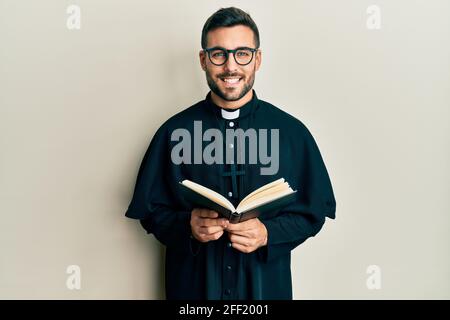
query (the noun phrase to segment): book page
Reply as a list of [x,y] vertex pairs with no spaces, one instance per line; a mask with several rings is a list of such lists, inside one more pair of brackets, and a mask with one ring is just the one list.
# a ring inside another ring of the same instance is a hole
[[230,201],[220,194],[210,189],[189,180],[184,180],[183,179],[182,184],[194,191],[200,194],[223,207],[228,209],[233,212],[237,211],[236,210],[233,205]]
[[240,202],[237,208],[239,209],[240,207],[244,206],[248,203],[252,202],[260,198],[265,197],[269,197],[271,194],[279,192],[290,189],[289,184],[286,182],[280,184],[276,184],[272,187],[266,189],[255,194],[245,198],[244,200]]
[[278,184],[284,183],[285,182],[284,178],[280,178],[280,179],[274,181],[265,185],[264,185],[252,192],[244,198],[241,202],[242,203],[248,199],[249,198],[260,192],[261,192],[269,188],[273,187]]
[[289,189],[274,193],[269,196],[256,199],[255,201],[250,202],[243,206],[238,208],[236,211],[239,214],[250,210],[270,202],[280,198],[286,195],[296,192],[289,188]]

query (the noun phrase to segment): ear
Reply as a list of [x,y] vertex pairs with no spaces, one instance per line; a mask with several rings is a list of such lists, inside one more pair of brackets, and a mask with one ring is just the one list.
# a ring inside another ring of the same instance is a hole
[[256,51],[255,62],[255,67],[256,71],[259,70],[262,60],[262,53],[261,49],[258,49],[257,53]]
[[202,71],[206,71],[206,55],[204,51],[202,50],[200,50],[199,53],[199,57],[201,68],[204,70]]

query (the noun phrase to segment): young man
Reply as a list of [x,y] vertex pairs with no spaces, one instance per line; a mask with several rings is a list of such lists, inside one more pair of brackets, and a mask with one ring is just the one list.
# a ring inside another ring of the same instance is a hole
[[[201,67],[205,72],[210,91],[206,98],[169,119],[156,132],[141,164],[133,197],[126,214],[130,218],[139,219],[144,228],[166,246],[166,298],[171,299],[292,299],[292,286],[290,265],[291,250],[318,233],[327,217],[334,218],[336,205],[330,180],[317,145],[307,128],[298,120],[269,103],[258,99],[252,87],[262,59],[257,26],[248,14],[237,8],[226,8],[216,12],[205,23],[202,34],[202,49],[199,54]],[[258,187],[283,177],[297,193],[295,202],[280,210],[233,225],[213,211],[191,207],[180,194],[179,182],[188,179],[214,190],[227,197],[235,206],[247,195]],[[225,137],[230,129],[244,131],[244,140],[219,139],[219,134]],[[213,142],[220,142],[220,148],[215,148],[214,161],[206,161],[207,149]],[[242,143],[246,139],[258,139],[258,150]],[[207,129],[213,129],[214,135],[202,135]],[[226,154],[232,156],[222,161]]]

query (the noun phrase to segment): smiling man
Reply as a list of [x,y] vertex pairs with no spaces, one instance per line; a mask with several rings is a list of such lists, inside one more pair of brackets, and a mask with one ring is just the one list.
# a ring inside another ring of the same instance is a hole
[[[248,102],[252,99],[253,94],[251,90],[255,80],[255,73],[259,69],[261,62],[261,51],[259,48],[259,34],[256,26],[236,25],[223,28],[219,28],[205,34],[205,32],[210,24],[207,23],[204,28],[202,38],[202,44],[203,50],[200,51],[200,62],[202,67],[206,74],[207,82],[212,92],[211,97],[214,102],[224,108],[236,109]],[[233,55],[233,59],[228,59],[229,55]],[[230,50],[226,48],[236,48]]]
[[[199,57],[210,91],[204,99],[169,119],[159,128],[152,140],[140,167],[132,200],[126,213],[127,217],[139,219],[144,228],[166,246],[166,295],[168,299],[292,299],[291,251],[306,240],[319,232],[327,217],[334,219],[336,204],[329,176],[316,143],[308,129],[297,119],[269,103],[259,99],[253,89],[256,71],[260,68],[262,57],[258,28],[250,16],[238,8],[224,8],[214,13],[206,22],[203,29]],[[196,182],[225,196],[236,206],[244,197],[260,186],[284,177],[296,192],[296,201],[279,210],[274,210],[244,222],[232,224],[213,211],[202,208],[194,208],[181,197],[179,182],[186,179]],[[264,161],[248,161],[245,156],[255,159],[255,149],[245,145],[246,139],[251,140],[251,135],[232,141],[217,138],[231,128],[248,132],[277,132],[276,139],[267,139],[266,152],[277,161],[276,169],[264,174]],[[210,140],[221,145],[215,152],[233,156],[225,162],[190,161],[190,148],[184,149],[176,160],[172,151],[177,148],[180,129],[186,134],[194,137],[192,158],[200,159]],[[200,122],[203,129],[216,132],[208,137],[196,134],[195,128]]]

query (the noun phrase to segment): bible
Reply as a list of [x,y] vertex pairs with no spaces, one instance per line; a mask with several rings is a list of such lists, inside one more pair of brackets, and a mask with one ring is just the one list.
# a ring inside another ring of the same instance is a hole
[[231,202],[222,195],[204,186],[189,180],[180,181],[181,193],[185,200],[198,208],[204,208],[216,211],[222,217],[226,218],[232,223],[238,223],[253,218],[257,217],[265,212],[274,211],[279,210],[291,203],[295,201],[296,193],[283,178],[274,181],[260,187],[245,197],[235,208]]

